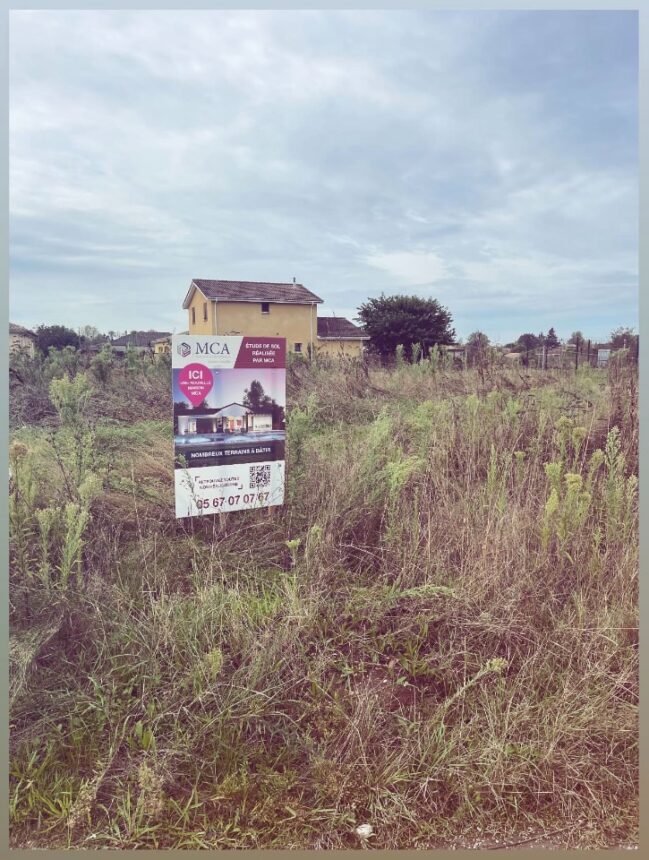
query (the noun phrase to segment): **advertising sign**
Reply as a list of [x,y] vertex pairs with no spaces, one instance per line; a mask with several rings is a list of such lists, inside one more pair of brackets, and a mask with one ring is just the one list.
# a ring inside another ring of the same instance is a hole
[[279,505],[284,501],[285,470],[286,342],[284,338],[201,335],[173,335],[172,340],[172,391],[174,407],[175,483],[176,518]]

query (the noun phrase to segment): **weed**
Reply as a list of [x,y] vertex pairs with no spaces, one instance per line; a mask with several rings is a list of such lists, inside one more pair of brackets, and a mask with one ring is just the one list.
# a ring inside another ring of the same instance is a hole
[[26,380],[14,408],[10,490],[11,564],[11,739],[10,810],[13,845],[75,848],[358,848],[358,829],[370,824],[375,848],[439,847],[476,828],[552,828],[557,821],[592,821],[579,835],[585,847],[633,838],[637,821],[637,420],[633,367],[556,374],[500,367],[493,356],[464,371],[452,369],[445,350],[434,348],[425,357],[415,348],[411,365],[401,353],[392,369],[345,362],[292,363],[287,424],[288,492],[284,507],[178,521],[174,518],[168,362],[148,362],[136,355],[87,367],[71,353],[19,365]]

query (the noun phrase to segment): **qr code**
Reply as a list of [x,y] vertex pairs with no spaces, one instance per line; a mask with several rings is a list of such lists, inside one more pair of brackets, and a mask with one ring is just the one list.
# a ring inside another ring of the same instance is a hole
[[271,467],[268,463],[264,465],[256,466],[250,466],[249,470],[250,480],[250,489],[256,489],[269,486],[271,482]]

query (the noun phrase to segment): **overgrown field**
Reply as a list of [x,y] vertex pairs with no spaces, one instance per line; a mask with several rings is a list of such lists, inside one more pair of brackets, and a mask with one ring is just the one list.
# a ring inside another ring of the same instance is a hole
[[357,825],[372,824],[371,848],[456,846],[480,833],[489,844],[520,840],[520,833],[552,831],[563,846],[601,847],[635,840],[637,823],[638,573],[636,369],[622,365],[557,374],[501,368],[449,371],[428,362],[369,372],[358,365],[293,366],[289,373],[287,501],[281,508],[175,521],[173,509],[169,367],[136,361],[83,369],[76,356],[16,364],[12,393],[11,494],[11,833],[14,847],[360,848]]

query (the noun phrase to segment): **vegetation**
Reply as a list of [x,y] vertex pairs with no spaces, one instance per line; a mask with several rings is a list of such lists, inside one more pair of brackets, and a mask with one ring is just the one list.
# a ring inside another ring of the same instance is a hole
[[10,814],[13,847],[206,848],[425,848],[460,844],[480,831],[487,845],[520,841],[520,834],[554,832],[561,847],[602,847],[634,840],[637,826],[638,724],[637,369],[622,356],[606,370],[527,371],[498,366],[452,371],[435,348],[419,362],[376,371],[352,362],[293,362],[289,374],[287,502],[280,508],[176,521],[173,512],[171,400],[168,361],[117,362],[106,372],[58,358],[21,359],[12,399],[11,488],[11,717]]
[[525,351],[530,351],[535,349],[542,344],[538,336],[531,333],[523,333],[517,340],[517,341],[507,345],[514,351],[522,352]]
[[567,342],[574,345],[579,349],[585,341],[582,331],[576,330],[578,331],[573,332]]
[[627,348],[632,350],[636,348],[638,336],[634,331],[634,329],[626,327],[619,327],[612,332],[610,338],[612,349],[622,349]]
[[432,299],[423,299],[419,297],[398,295],[388,297],[382,295],[377,299],[370,299],[359,308],[358,319],[363,325],[370,338],[370,347],[373,352],[385,358],[394,356],[397,347],[402,346],[408,359],[413,360],[412,347],[418,345],[425,356],[434,345],[447,345],[453,343],[455,332],[451,326],[452,318],[448,310]]
[[468,336],[466,343],[466,350],[468,362],[472,365],[479,364],[483,364],[488,361],[490,342],[487,335],[479,331],[475,331]]
[[42,354],[46,354],[50,348],[60,349],[69,346],[75,348],[79,346],[80,340],[79,336],[73,330],[61,325],[40,325],[35,331],[36,338],[35,344]]
[[273,427],[277,428],[284,427],[285,421],[285,411],[283,407],[276,403],[275,399],[270,397],[264,390],[262,383],[258,380],[252,380],[250,389],[245,389],[243,401],[243,405],[256,412],[260,412],[267,410],[272,414]]
[[559,346],[560,344],[559,340],[556,334],[555,329],[551,327],[545,337],[544,341],[546,348],[553,349]]

